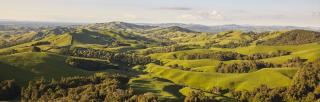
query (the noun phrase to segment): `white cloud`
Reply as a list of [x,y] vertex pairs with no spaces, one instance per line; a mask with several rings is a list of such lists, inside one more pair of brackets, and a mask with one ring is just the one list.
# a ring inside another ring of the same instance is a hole
[[316,12],[312,12],[314,13],[311,15],[315,16],[320,17],[320,11]]
[[160,7],[162,8],[158,8],[156,9],[169,10],[175,10],[188,11],[193,9],[194,8],[184,7]]
[[203,11],[205,10],[202,10],[198,11],[192,11],[187,13],[189,14],[184,14],[178,17],[179,18],[189,20],[224,20],[224,16],[219,12],[215,10]]
[[184,15],[179,16],[179,18],[189,20],[198,20],[202,18],[198,15],[186,14]]

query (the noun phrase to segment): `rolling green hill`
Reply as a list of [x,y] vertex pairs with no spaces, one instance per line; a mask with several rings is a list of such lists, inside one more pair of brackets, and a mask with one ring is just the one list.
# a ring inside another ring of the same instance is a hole
[[[320,33],[306,30],[297,30],[265,32],[260,33],[254,32],[230,31],[215,33],[210,33],[198,32],[176,26],[168,27],[146,26],[120,22],[112,22],[108,23],[101,23],[76,26],[50,28],[37,32],[9,36],[0,34],[0,44],[4,46],[0,50],[0,81],[14,79],[18,82],[19,86],[25,86],[29,81],[39,79],[42,77],[46,79],[58,79],[62,77],[73,76],[83,76],[92,75],[98,72],[110,72],[109,74],[117,73],[130,78],[127,84],[122,87],[131,88],[137,95],[149,92],[153,93],[158,97],[160,101],[181,101],[186,98],[195,97],[191,92],[195,91],[203,93],[203,97],[213,96],[217,99],[223,98],[235,100],[232,94],[237,91],[256,91],[260,86],[265,85],[269,88],[277,90],[286,87],[288,91],[293,84],[294,78],[298,76],[296,73],[310,64],[320,58]],[[89,66],[95,63],[99,61],[100,65],[95,65],[99,71],[90,71],[70,66],[75,64],[82,65],[86,65],[84,69],[90,69]],[[111,69],[99,68],[105,64],[106,61],[108,65],[119,65],[118,68]],[[220,72],[219,69],[230,70],[226,68],[233,68],[234,72],[230,71]],[[76,58],[73,60],[66,63],[67,58]],[[268,67],[264,67],[265,63],[270,64]],[[76,51],[72,48],[80,48]],[[287,52],[287,54],[281,54],[281,52]],[[8,43],[12,43],[12,45],[5,45]]]
[[27,52],[23,53],[20,53],[11,55],[1,56],[0,57],[0,64],[1,68],[0,75],[1,80],[8,79],[14,79],[20,84],[25,84],[30,80],[38,79],[42,77],[50,79],[53,78],[59,78],[63,76],[87,75],[92,74],[92,72],[81,70],[68,66],[65,62],[66,57],[64,56],[53,54],[43,52],[39,53],[35,52]]
[[290,68],[281,68],[265,69],[255,72],[243,74],[226,74],[207,72],[196,72],[184,71],[176,69],[173,69],[166,67],[150,64],[145,71],[149,72],[152,75],[170,80],[177,84],[184,85],[194,88],[198,89],[209,90],[216,86],[216,87],[229,88],[239,90],[251,90],[263,84],[267,85],[270,87],[279,87],[286,86],[290,85],[292,76],[297,70],[298,69]]

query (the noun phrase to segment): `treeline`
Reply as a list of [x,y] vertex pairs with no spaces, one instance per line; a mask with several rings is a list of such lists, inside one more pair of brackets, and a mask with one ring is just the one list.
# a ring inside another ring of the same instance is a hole
[[192,91],[185,97],[184,102],[220,102],[213,96],[209,96],[204,93],[206,92],[198,91]]
[[16,80],[3,80],[5,81],[1,81],[0,84],[0,101],[3,100],[13,100],[19,96],[19,92],[20,90],[18,86],[15,81]]
[[79,68],[90,71],[96,71],[108,69],[117,69],[118,67],[118,66],[113,64],[108,61],[102,60],[94,60],[81,58],[69,57],[66,59],[66,63],[71,66],[77,68]]
[[243,41],[239,43],[232,42],[225,44],[213,44],[209,46],[208,45],[205,47],[209,48],[211,47],[224,48],[233,48],[242,47],[249,46],[252,41],[248,41],[246,40],[244,41]]
[[275,67],[275,65],[271,63],[267,62],[259,61],[250,61],[246,62],[237,62],[232,64],[228,64],[220,63],[217,68],[216,71],[222,73],[247,73],[249,72],[258,70],[264,68],[268,68]]
[[268,58],[281,56],[288,55],[292,52],[282,50],[278,50],[274,52],[267,54],[269,53],[259,53],[248,55],[244,55],[236,52],[226,51],[211,52],[205,53],[197,53],[189,54],[181,56],[173,56],[177,59],[184,60],[188,60],[205,59],[214,59],[222,61],[233,60],[256,60]]
[[320,59],[317,60],[317,61],[310,63],[304,65],[303,68],[299,69],[298,71],[295,75],[293,79],[293,81],[291,85],[287,87],[277,88],[270,88],[264,85],[252,91],[231,91],[231,96],[237,99],[242,102],[303,102],[314,102],[319,101],[320,97],[320,83],[319,85],[320,79],[320,74],[319,76],[320,70]]
[[61,78],[61,80],[52,80],[50,81],[42,79],[35,81],[31,81],[27,86],[22,88],[20,100],[24,102],[29,101],[57,101],[86,102],[90,101],[91,102],[157,102],[157,97],[152,94],[148,94],[136,95],[134,91],[127,87],[128,78],[118,75],[97,74],[92,76],[85,76],[71,77]]
[[37,42],[31,45],[31,46],[35,46],[46,45],[50,45],[51,43],[47,41],[40,41],[38,42]]
[[289,60],[282,64],[276,64],[268,62],[260,61],[256,61],[238,62],[230,64],[227,64],[221,63],[217,66],[216,71],[216,72],[225,73],[246,73],[262,69],[263,68],[268,68],[285,67],[291,67],[300,68],[304,66],[305,64],[306,59],[302,59],[299,57],[294,57],[291,59],[287,59]]
[[188,60],[203,59],[214,59],[223,61],[232,60],[241,59],[244,55],[234,52],[228,51],[220,51],[216,52],[202,53],[200,53],[188,54],[188,55],[176,57],[177,59],[184,60]]
[[189,67],[185,67],[181,65],[175,64],[171,65],[168,65],[168,67],[176,69],[185,70],[186,71],[190,71],[192,69]]
[[303,67],[305,63],[303,62],[307,61],[307,59],[303,59],[299,57],[292,57],[294,58],[290,59],[286,62],[282,64],[281,63],[281,67]]
[[140,52],[144,55],[147,55],[155,53],[165,53],[179,51],[186,50],[190,50],[190,49],[199,47],[201,46],[193,45],[174,45],[170,46],[166,46],[157,48],[147,49]]
[[255,60],[269,58],[281,56],[290,55],[291,53],[291,52],[283,50],[277,50],[277,51],[269,53],[270,54],[266,53],[258,53],[245,56],[244,56],[240,59],[245,60]]
[[79,57],[92,58],[96,58],[101,59],[108,60],[112,62],[124,64],[126,64],[130,66],[135,65],[145,65],[149,63],[159,63],[159,61],[157,60],[151,59],[150,57],[135,55],[137,54],[131,53],[120,52],[118,53],[109,51],[93,49],[89,48],[87,48],[76,47],[71,49],[64,53],[68,54],[67,55]]

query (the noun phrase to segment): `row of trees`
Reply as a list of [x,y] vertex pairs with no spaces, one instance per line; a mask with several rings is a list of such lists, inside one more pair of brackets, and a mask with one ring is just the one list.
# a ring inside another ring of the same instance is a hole
[[172,65],[168,65],[168,67],[182,70],[189,71],[191,70],[191,68],[182,66],[183,65],[174,64]]
[[247,73],[249,72],[258,70],[263,68],[267,68],[284,67],[291,67],[300,68],[304,66],[305,64],[306,59],[302,59],[299,57],[294,57],[291,59],[287,59],[289,60],[282,64],[276,64],[268,62],[259,61],[255,61],[239,62],[234,63],[230,64],[228,64],[220,63],[217,67],[216,71],[218,72],[225,73]]
[[268,58],[281,56],[290,55],[291,53],[291,52],[283,50],[277,50],[277,51],[269,53],[258,53],[245,56],[244,56],[240,59],[245,60],[255,60]]
[[297,73],[295,75],[293,79],[293,81],[291,85],[287,87],[275,88],[270,88],[265,85],[260,86],[262,87],[257,88],[252,91],[231,91],[231,96],[243,102],[288,102],[286,101],[293,102],[314,102],[319,101],[320,97],[320,74],[319,76],[320,70],[320,59],[317,60],[317,61],[303,65],[303,68],[299,69]]
[[66,63],[71,66],[77,68],[79,68],[90,71],[95,71],[109,69],[116,69],[119,67],[113,64],[108,61],[104,60],[94,60],[81,58],[69,57],[66,59]]
[[195,47],[199,47],[201,46],[191,45],[174,45],[170,46],[166,46],[157,48],[147,49],[140,52],[144,55],[147,55],[155,53],[165,53],[179,51],[183,50],[187,50],[191,49]]
[[149,63],[159,63],[159,61],[157,60],[151,59],[150,57],[142,56],[137,55],[133,53],[128,53],[122,52],[118,53],[109,51],[93,49],[89,48],[85,48],[75,47],[77,48],[73,48],[66,53],[69,55],[79,57],[92,58],[96,58],[101,59],[108,60],[112,62],[124,64],[126,64],[130,66],[137,65],[145,65]]
[[271,63],[267,62],[259,61],[250,61],[246,62],[239,62],[231,64],[228,64],[220,63],[217,68],[216,71],[222,73],[247,73],[249,72],[258,70],[264,68],[268,68],[275,67],[275,65]]
[[178,59],[183,60],[188,60],[203,59],[215,59],[223,61],[229,60],[242,59],[240,58],[244,55],[235,52],[227,51],[220,51],[216,52],[202,53],[200,53],[188,54],[184,56],[175,57]]
[[85,102],[89,101],[100,102],[104,101],[105,102],[157,102],[157,97],[152,94],[148,94],[136,95],[134,91],[127,87],[128,78],[118,75],[96,74],[98,75],[89,76],[67,77],[60,80],[52,80],[50,81],[42,79],[35,81],[31,81],[27,86],[22,88],[21,95],[21,101],[78,101]]
[[236,52],[226,51],[211,52],[205,53],[197,53],[182,55],[178,55],[180,56],[174,55],[174,57],[175,59],[186,60],[205,59],[214,59],[222,61],[233,60],[255,60],[268,58],[280,56],[289,55],[290,53],[289,51],[279,50],[277,50],[277,51],[269,53],[259,53],[248,55],[244,55]]
[[185,97],[184,102],[218,102],[220,101],[216,100],[214,96],[209,96],[204,93],[205,92],[199,91],[192,91]]
[[249,46],[252,41],[249,41],[245,40],[239,43],[232,42],[225,44],[213,44],[209,46],[205,46],[209,48],[211,47],[224,48],[233,48],[242,47]]
[[50,45],[51,43],[47,41],[41,41],[37,42],[33,44],[31,44],[31,46],[35,46],[46,45]]

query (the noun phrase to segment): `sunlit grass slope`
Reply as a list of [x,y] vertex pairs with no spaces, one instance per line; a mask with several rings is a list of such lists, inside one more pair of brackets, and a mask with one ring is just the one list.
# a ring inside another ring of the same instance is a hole
[[137,92],[140,93],[150,92],[154,93],[158,96],[160,100],[170,100],[174,101],[181,100],[179,101],[183,100],[183,96],[184,97],[179,91],[182,87],[183,86],[179,86],[168,80],[160,78],[157,78],[150,75],[141,75],[137,78],[135,78],[131,79],[129,83],[132,88]]
[[293,57],[300,57],[306,59],[308,59],[308,61],[313,61],[318,58],[320,57],[320,44],[316,43],[312,43],[308,44],[298,45],[293,45],[275,46],[256,45],[253,46],[243,47],[232,49],[223,48],[225,49],[218,48],[214,48],[210,50],[228,51],[233,51],[244,54],[264,53],[268,53],[273,52],[277,50],[284,50],[292,52],[290,55],[285,56],[275,57],[266,59],[262,59],[265,61],[277,63],[282,63]]
[[279,68],[267,69],[263,69],[255,72],[238,74],[237,73],[231,74],[220,73],[204,72],[195,72],[179,70],[153,64],[149,64],[145,70],[145,71],[162,78],[170,80],[177,84],[184,85],[194,88],[200,89],[209,90],[216,86],[224,88],[229,88],[239,90],[250,90],[263,84],[267,85],[270,87],[278,87],[287,86],[291,83],[291,79],[290,79],[297,69],[291,68],[285,68],[277,69]]

